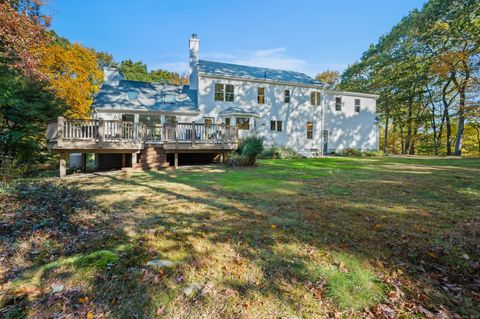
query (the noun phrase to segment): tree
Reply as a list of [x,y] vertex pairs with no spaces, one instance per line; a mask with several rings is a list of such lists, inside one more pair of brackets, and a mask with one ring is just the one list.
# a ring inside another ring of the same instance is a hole
[[107,52],[97,52],[96,54],[99,67],[102,69],[106,67],[109,67],[114,65],[113,58],[113,56]]
[[119,65],[119,69],[123,74],[125,79],[129,80],[149,82],[155,82],[168,83],[178,85],[183,85],[188,83],[188,78],[186,75],[182,75],[175,72],[172,72],[160,69],[148,72],[146,64],[140,61],[134,62],[131,60],[123,60]]
[[[452,154],[453,139],[455,136],[455,155],[461,154],[464,127],[468,121],[468,106],[476,95],[473,84],[478,82],[480,70],[479,56],[480,28],[480,2],[471,0],[460,1],[454,0],[429,0],[421,10],[414,10],[405,17],[364,54],[360,61],[348,67],[342,75],[339,87],[343,89],[358,90],[380,94],[377,104],[378,116],[383,124],[383,145],[385,153],[389,151],[413,154],[418,153],[418,144],[424,144],[419,148],[424,152],[438,154],[444,150],[448,155]],[[473,129],[469,129],[468,135],[473,133]],[[442,136],[446,129],[446,139]],[[454,137],[454,128],[458,131]],[[442,141],[446,144],[441,146]]]
[[127,80],[142,81],[146,81],[146,82],[150,81],[150,78],[148,73],[146,64],[140,61],[136,62],[134,62],[131,60],[124,60],[126,61],[123,61],[119,64],[119,68],[122,73]]
[[[0,166],[5,156],[17,159],[20,162],[34,162],[41,159],[42,153],[45,149],[45,124],[48,120],[56,117],[62,114],[61,103],[47,88],[45,82],[33,80],[24,76],[19,72],[12,69],[2,68],[0,71],[0,143],[1,147],[0,152]],[[7,95],[1,93],[9,91]]]
[[340,75],[338,71],[328,70],[326,70],[316,75],[315,79],[326,84],[328,88],[333,89],[335,89],[338,84],[340,80]]
[[39,70],[48,77],[48,86],[57,97],[65,102],[67,108],[65,114],[66,116],[74,118],[84,118],[90,116],[93,99],[94,94],[99,90],[100,84],[103,79],[103,73],[98,67],[96,54],[93,50],[76,43],[66,47],[56,44],[41,48],[42,54],[42,61]]
[[[27,5],[28,1],[0,1],[0,67],[5,68],[15,68],[27,76],[40,78],[42,75],[37,69],[41,56],[41,52],[34,49],[46,44],[50,40],[48,35],[45,31],[44,26],[47,22],[42,19],[38,16],[39,5],[34,6],[35,10],[30,9]],[[10,5],[14,3],[14,8]]]

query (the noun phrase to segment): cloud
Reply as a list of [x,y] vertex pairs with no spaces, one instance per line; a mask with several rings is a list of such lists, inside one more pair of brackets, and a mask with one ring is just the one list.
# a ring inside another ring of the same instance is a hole
[[307,68],[307,62],[304,60],[292,57],[286,54],[287,49],[283,47],[278,48],[273,48],[254,50],[239,51],[234,53],[207,53],[201,56],[208,60],[213,60],[221,62],[263,67],[295,71],[304,72],[308,71]]
[[281,48],[276,48],[261,50],[253,51],[253,55],[259,57],[266,57],[271,56],[276,54],[285,52],[286,50],[287,49],[283,47]]

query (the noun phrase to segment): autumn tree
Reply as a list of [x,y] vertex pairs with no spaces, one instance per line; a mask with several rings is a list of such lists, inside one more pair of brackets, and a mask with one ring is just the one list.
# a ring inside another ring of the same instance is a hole
[[[382,124],[384,152],[400,152],[404,154],[432,153],[461,154],[465,126],[472,119],[467,116],[469,106],[475,95],[474,83],[478,82],[479,76],[480,2],[471,0],[462,1],[452,0],[429,0],[421,10],[413,10],[367,51],[362,56],[360,61],[348,67],[342,75],[339,88],[349,90],[361,90],[381,95],[377,102],[377,112]],[[469,135],[474,130],[469,129]],[[451,151],[454,143],[455,150]]]
[[41,52],[35,49],[47,44],[50,39],[44,28],[49,21],[46,17],[40,16],[38,12],[39,8],[39,4],[32,3],[28,5],[29,1],[0,1],[0,67],[15,69],[27,76],[41,77],[41,73],[37,69],[41,56]]
[[326,84],[327,87],[331,89],[335,89],[338,84],[340,80],[340,73],[337,71],[330,70],[326,70],[316,75],[315,79],[321,82]]
[[96,55],[98,64],[101,69],[112,66],[115,64],[113,60],[113,56],[110,53],[106,52],[97,52]]
[[48,25],[49,19],[41,14],[40,8],[41,3],[37,1],[18,0],[20,1],[0,1],[0,141],[0,166],[4,163],[6,159],[14,159],[18,165],[26,163],[34,163],[42,160],[45,148],[45,126],[47,120],[62,114],[61,103],[47,87],[46,78],[39,68],[42,54],[37,48],[50,42],[51,38],[45,30],[45,26]]
[[58,98],[65,102],[67,109],[65,115],[74,118],[82,118],[89,117],[91,112],[91,106],[94,94],[98,91],[103,77],[103,73],[99,68],[97,62],[96,53],[92,50],[75,43],[66,47],[56,44],[42,48],[42,60],[40,66],[40,71],[48,77],[49,88],[53,91]]

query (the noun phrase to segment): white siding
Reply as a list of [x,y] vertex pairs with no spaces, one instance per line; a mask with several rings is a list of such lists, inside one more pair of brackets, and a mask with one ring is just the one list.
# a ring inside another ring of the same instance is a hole
[[[376,101],[374,98],[342,94],[336,94],[333,92],[326,94],[325,105],[325,129],[329,131],[329,136],[328,147],[329,151],[337,151],[347,148],[353,148],[363,150],[378,150],[378,133],[376,121]],[[335,97],[342,97],[342,111],[335,111]],[[355,99],[360,99],[360,112],[355,112]]]
[[[378,133],[376,121],[376,99],[367,95],[332,91],[322,92],[321,105],[315,106],[310,103],[310,93],[322,91],[320,89],[297,86],[292,86],[244,80],[224,79],[200,76],[199,80],[198,105],[200,112],[200,116],[177,116],[177,122],[203,122],[203,117],[212,117],[217,124],[223,119],[218,114],[229,107],[236,107],[254,109],[260,116],[256,121],[256,129],[251,131],[240,131],[240,137],[252,134],[264,137],[267,145],[285,146],[303,153],[323,150],[323,130],[329,130],[328,147],[329,152],[337,151],[347,148],[354,148],[362,150],[378,150]],[[215,83],[233,84],[235,97],[233,102],[215,101],[214,97]],[[265,87],[265,104],[257,104],[257,87]],[[282,121],[282,132],[270,131],[270,124],[271,120]],[[105,119],[121,119],[121,115],[109,113],[99,113],[97,117]],[[313,139],[307,139],[307,122],[313,122]],[[342,97],[342,111],[335,111],[335,97]],[[284,93],[286,89],[290,89],[290,103],[284,103]],[[361,99],[360,112],[355,112],[355,99]],[[231,115],[231,125],[235,125],[235,115]],[[322,122],[322,109],[324,105],[324,119]],[[253,129],[253,120],[250,125]],[[162,123],[164,119],[162,115]]]
[[[281,85],[248,81],[218,79],[207,77],[200,77],[199,86],[199,108],[202,116],[214,117],[218,121],[220,112],[231,107],[253,108],[259,113],[260,117],[257,121],[257,129],[253,133],[265,138],[266,144],[284,146],[303,152],[313,149],[321,150],[321,106],[314,106],[310,104],[310,92],[320,91],[314,88]],[[215,83],[233,84],[235,88],[235,102],[214,101]],[[282,121],[283,132],[270,131],[270,120]],[[265,87],[265,104],[257,104],[257,87]],[[307,139],[307,122],[314,122],[314,134],[313,139]],[[286,89],[290,89],[290,103],[284,103],[284,93]],[[249,133],[240,131],[241,136]],[[234,123],[232,118],[232,126]]]

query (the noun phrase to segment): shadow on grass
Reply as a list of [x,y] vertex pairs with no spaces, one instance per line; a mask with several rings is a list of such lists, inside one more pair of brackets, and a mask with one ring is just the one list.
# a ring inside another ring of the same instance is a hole
[[[431,180],[420,174],[412,174],[405,159],[369,160],[327,159],[325,160],[265,161],[256,169],[221,172],[199,172],[177,171],[168,173],[152,171],[127,178],[119,175],[104,176],[101,183],[95,180],[78,182],[98,201],[109,196],[116,198],[106,206],[123,213],[112,215],[104,222],[116,231],[114,236],[105,235],[96,247],[114,252],[118,258],[108,267],[95,267],[90,277],[85,275],[85,286],[91,296],[90,306],[112,317],[152,317],[159,313],[164,316],[193,317],[210,312],[214,316],[245,316],[254,306],[266,317],[276,314],[310,316],[332,315],[337,309],[353,309],[359,311],[385,299],[389,287],[378,277],[403,268],[402,280],[414,282],[418,287],[408,286],[409,298],[435,311],[441,303],[451,310],[475,316],[476,305],[468,293],[462,292],[460,303],[452,298],[458,291],[444,291],[445,283],[474,291],[478,273],[469,262],[452,256],[478,256],[477,239],[473,228],[464,229],[465,221],[475,222],[475,196],[452,194],[452,188],[463,182],[447,179],[452,166],[458,176],[468,178],[476,164],[464,169],[449,161],[436,170],[421,166]],[[203,284],[213,280],[218,288],[217,295],[204,296],[203,291],[194,297],[185,296],[181,290],[193,281]],[[150,259],[168,259],[181,263],[173,268],[156,271],[146,268],[145,263]],[[425,287],[430,292],[426,300],[417,300],[414,296]],[[380,260],[386,262],[386,269],[376,269],[373,265]],[[251,306],[259,300],[266,301],[266,305]],[[255,180],[260,180],[262,187],[254,188]],[[415,161],[416,166],[429,162]],[[430,280],[432,276],[438,279],[436,284]],[[325,296],[334,302],[322,301]],[[126,244],[126,250],[117,248]]]

